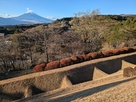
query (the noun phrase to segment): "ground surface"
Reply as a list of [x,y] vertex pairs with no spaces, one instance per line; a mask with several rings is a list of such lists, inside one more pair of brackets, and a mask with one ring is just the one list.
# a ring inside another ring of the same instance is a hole
[[59,89],[45,93],[38,95],[34,96],[30,98],[19,101],[20,102],[68,102],[72,101],[73,102],[136,102],[136,77],[128,78],[124,78],[122,75],[122,71],[120,71],[111,75],[109,75],[100,79],[99,79],[92,81],[86,82],[68,87],[69,88],[65,88]]
[[[102,91],[89,96],[83,97],[82,99],[82,97],[75,100],[72,102],[136,102],[136,78],[134,79],[135,78],[128,80],[127,79],[125,83],[125,79],[124,82],[119,84],[120,85],[114,86],[112,87]],[[117,83],[113,83],[113,84],[117,84],[118,82]]]

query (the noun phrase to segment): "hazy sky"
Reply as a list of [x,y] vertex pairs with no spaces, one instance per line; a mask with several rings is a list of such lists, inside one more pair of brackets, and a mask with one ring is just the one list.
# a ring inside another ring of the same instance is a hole
[[85,11],[89,10],[91,11],[95,9],[99,9],[101,14],[136,14],[136,0],[0,0],[0,16],[8,17],[13,16],[17,16],[22,14],[26,12],[30,12],[32,11],[44,17],[53,17],[57,18],[66,17],[74,16],[74,14],[79,12],[81,11]]

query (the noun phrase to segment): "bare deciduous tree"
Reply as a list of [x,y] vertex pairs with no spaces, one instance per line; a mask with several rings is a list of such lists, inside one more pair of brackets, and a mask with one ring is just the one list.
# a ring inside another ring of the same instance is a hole
[[99,28],[92,23],[93,22],[92,19],[94,19],[95,16],[99,14],[99,10],[93,10],[91,14],[87,12],[83,13],[83,12],[77,14],[78,16],[79,17],[75,17],[71,22],[72,27],[75,31],[76,33],[80,35],[82,40],[85,45],[85,50],[93,51],[98,50],[100,43],[99,43],[101,39],[101,33],[99,29]]

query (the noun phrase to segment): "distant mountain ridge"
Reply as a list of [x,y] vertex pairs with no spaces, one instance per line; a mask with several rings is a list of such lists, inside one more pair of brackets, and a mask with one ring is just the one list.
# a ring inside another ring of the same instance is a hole
[[52,20],[42,17],[32,12],[28,12],[30,13],[26,13],[17,17],[14,17],[13,19],[21,21],[24,21],[34,23],[51,23],[52,21]]
[[4,18],[0,17],[0,26],[13,25],[28,24],[28,22],[26,22],[15,20],[11,18]]
[[135,17],[136,15],[136,14],[121,14],[121,16],[131,16]]
[[7,18],[0,17],[0,26],[10,25],[14,25],[27,24],[34,24],[47,23],[51,23],[53,20],[46,18],[40,16],[35,13],[31,12],[27,13],[21,15],[17,17]]

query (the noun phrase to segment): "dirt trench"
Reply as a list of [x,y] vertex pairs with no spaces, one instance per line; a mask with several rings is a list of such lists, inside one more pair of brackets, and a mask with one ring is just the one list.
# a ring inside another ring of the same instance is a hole
[[104,58],[93,60],[81,63],[58,69],[42,72],[30,74],[15,78],[13,78],[6,80],[0,81],[0,102],[5,102],[12,101],[16,100],[33,96],[41,93],[50,91],[61,88],[69,87],[73,85],[89,81],[104,77],[110,74],[112,74],[122,69],[122,60],[124,60],[134,64],[136,64],[136,52],[134,53],[127,54],[115,56]]

